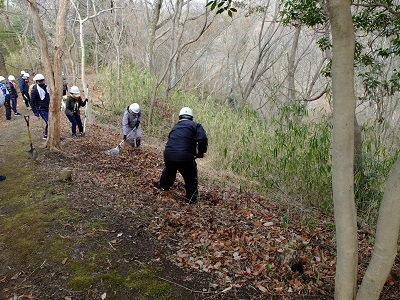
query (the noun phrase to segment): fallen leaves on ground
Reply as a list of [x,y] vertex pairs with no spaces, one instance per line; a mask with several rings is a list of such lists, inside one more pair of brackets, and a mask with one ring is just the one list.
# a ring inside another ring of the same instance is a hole
[[[193,271],[210,273],[215,280],[210,285],[210,290],[221,290],[251,286],[268,295],[334,295],[335,259],[335,247],[334,226],[332,218],[323,215],[314,226],[303,226],[298,218],[287,219],[285,208],[279,207],[274,199],[255,194],[240,192],[235,188],[218,186],[201,179],[199,184],[200,203],[189,207],[183,202],[184,184],[180,175],[170,191],[162,193],[155,188],[163,167],[162,150],[146,146],[146,135],[141,149],[131,148],[128,143],[122,145],[119,155],[110,155],[105,151],[116,146],[120,141],[121,135],[111,129],[93,125],[89,127],[86,137],[75,140],[67,139],[63,146],[64,156],[48,153],[48,157],[52,163],[73,168],[75,186],[79,186],[80,193],[71,196],[84,198],[88,201],[95,201],[100,205],[112,206],[118,212],[128,212],[139,218],[148,229],[167,251],[162,251],[160,255],[178,265]],[[372,249],[369,235],[359,232],[360,252],[359,274],[364,274]],[[398,289],[400,272],[399,256],[383,292],[389,297],[400,297]]]

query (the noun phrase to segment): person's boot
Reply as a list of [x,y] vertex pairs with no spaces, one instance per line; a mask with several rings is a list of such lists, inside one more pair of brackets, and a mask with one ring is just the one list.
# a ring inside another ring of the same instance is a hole
[[6,179],[6,176],[0,176],[0,181],[2,181]]
[[139,148],[141,143],[141,141],[142,140],[138,139],[136,141],[136,147]]

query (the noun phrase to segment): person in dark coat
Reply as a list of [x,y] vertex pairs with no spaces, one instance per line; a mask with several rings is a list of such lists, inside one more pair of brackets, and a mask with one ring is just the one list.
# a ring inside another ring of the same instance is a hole
[[30,97],[30,102],[32,110],[35,116],[40,117],[45,121],[46,125],[45,127],[43,139],[47,139],[48,131],[48,122],[49,114],[50,100],[49,89],[45,82],[45,77],[41,74],[36,74],[34,78],[35,84],[32,89]]
[[77,125],[81,136],[85,134],[83,130],[82,120],[81,120],[79,108],[85,106],[88,100],[89,99],[85,99],[85,101],[83,101],[80,95],[80,91],[78,87],[76,86],[72,86],[70,91],[70,95],[68,96],[66,100],[65,113],[68,119],[71,123],[71,127],[72,135],[73,138],[78,138],[76,132]]
[[21,74],[19,78],[19,86],[21,94],[27,109],[31,109],[30,106],[29,84],[29,74],[25,73],[25,71],[21,71]]
[[8,77],[8,81],[6,84],[6,86],[9,92],[10,96],[11,104],[11,108],[13,111],[15,116],[19,116],[21,115],[17,110],[17,101],[18,95],[16,87],[15,78],[13,75],[9,75]]
[[176,178],[177,170],[184,177],[186,193],[185,198],[186,204],[198,203],[198,176],[197,165],[195,159],[204,157],[208,147],[208,139],[205,131],[202,125],[193,121],[193,112],[189,107],[185,107],[180,110],[179,116],[179,120],[172,129],[169,134],[164,153],[164,160],[165,166],[162,172],[159,185],[159,190],[169,190],[173,184]]

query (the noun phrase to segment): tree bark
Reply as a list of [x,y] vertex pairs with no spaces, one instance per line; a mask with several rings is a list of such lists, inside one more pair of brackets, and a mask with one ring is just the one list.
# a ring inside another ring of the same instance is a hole
[[346,300],[355,299],[357,283],[358,244],[357,239],[357,222],[354,195],[354,179],[353,174],[354,152],[354,124],[356,100],[354,90],[354,59],[355,37],[349,0],[329,0],[328,5],[329,17],[331,22],[333,51],[332,66],[333,116],[332,175],[333,194],[337,247],[337,259],[335,285],[335,299]]
[[[64,42],[66,16],[68,9],[69,0],[61,0],[60,2],[59,11],[57,15],[56,38],[54,60],[55,65],[53,69],[48,50],[48,43],[44,31],[43,24],[39,16],[39,12],[36,0],[28,0],[30,11],[34,27],[39,37],[41,53],[44,60],[44,65],[46,77],[46,83],[50,90],[50,99],[51,99],[49,111],[49,125],[48,138],[46,146],[51,151],[61,151],[60,136],[60,105],[61,93],[60,88],[55,89],[55,87],[62,87],[61,65],[62,49]],[[55,82],[53,70],[57,71],[56,75],[57,79],[57,82]]]
[[55,50],[53,62],[54,63],[53,67],[54,77],[51,83],[51,88],[53,91],[52,97],[53,101],[50,102],[49,115],[49,132],[48,143],[50,150],[54,149],[61,150],[60,135],[60,100],[62,97],[62,92],[61,88],[63,84],[62,79],[62,64],[63,50],[65,38],[66,30],[66,18],[69,6],[69,0],[60,0],[56,23],[56,31]]
[[400,186],[399,182],[400,174],[400,158],[398,158],[388,178],[385,189],[379,212],[374,250],[371,260],[357,295],[357,300],[379,299],[381,291],[393,265],[397,252],[397,245],[400,229]]

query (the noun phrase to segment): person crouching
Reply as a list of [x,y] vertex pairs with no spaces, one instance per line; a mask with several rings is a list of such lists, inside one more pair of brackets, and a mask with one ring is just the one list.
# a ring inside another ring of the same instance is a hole
[[136,147],[140,147],[141,144],[142,134],[140,127],[139,128],[142,117],[141,110],[139,104],[133,102],[124,112],[122,123],[122,127],[124,136],[123,138],[124,142],[128,137],[130,140],[130,145],[135,148],[135,135],[136,137]]
[[83,101],[80,95],[80,91],[78,87],[76,86],[72,86],[70,90],[70,94],[68,97],[66,101],[65,113],[68,119],[71,123],[72,137],[74,138],[78,138],[76,132],[77,125],[81,136],[84,136],[82,121],[80,117],[80,107],[84,107],[89,99],[85,99],[85,101]]

